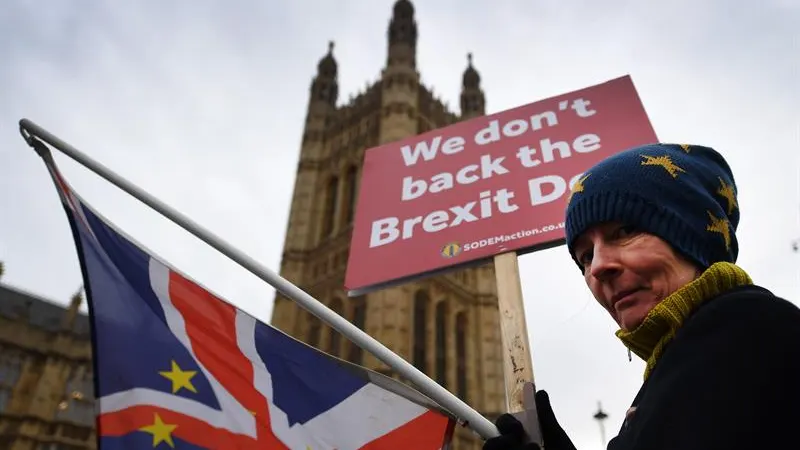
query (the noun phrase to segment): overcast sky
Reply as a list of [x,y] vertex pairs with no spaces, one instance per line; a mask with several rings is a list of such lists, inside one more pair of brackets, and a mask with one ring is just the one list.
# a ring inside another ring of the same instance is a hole
[[[18,135],[17,120],[28,117],[276,270],[279,266],[310,82],[329,40],[335,40],[342,102],[378,77],[386,56],[386,33],[392,0],[211,2],[207,0],[67,3],[6,0],[0,18],[0,258],[7,264],[3,281],[64,303],[82,282],[68,223],[43,164]],[[418,67],[424,83],[456,110],[466,52],[472,52],[487,96],[488,114],[630,74],[661,141],[710,145],[724,154],[733,168],[740,192],[740,263],[758,283],[800,304],[800,254],[791,251],[791,242],[800,237],[799,64],[800,3],[795,0],[672,2],[504,0],[489,2],[444,0],[415,2],[419,30]],[[594,301],[563,246],[522,257],[521,268],[537,386],[549,390],[558,417],[580,449],[600,449],[599,429],[592,416],[600,400],[608,413],[609,438],[614,435],[641,381],[643,362],[629,362],[610,318]],[[166,260],[257,317],[269,320],[274,293],[272,288],[84,168],[57,153],[56,158],[69,182],[99,211]]]

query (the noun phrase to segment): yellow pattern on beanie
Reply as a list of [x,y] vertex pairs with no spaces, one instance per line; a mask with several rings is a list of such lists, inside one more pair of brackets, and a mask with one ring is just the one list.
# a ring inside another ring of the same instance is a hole
[[644,166],[647,165],[658,166],[663,167],[673,178],[677,178],[679,172],[686,172],[684,169],[676,165],[668,155],[665,155],[656,157],[648,155],[640,155],[645,160],[640,163]]
[[567,206],[565,225],[567,249],[579,268],[584,269],[574,254],[576,239],[589,228],[602,222],[618,222],[634,226],[641,231],[660,237],[674,249],[704,270],[719,261],[736,262],[739,250],[736,232],[740,217],[734,176],[723,156],[710,147],[684,144],[651,144],[629,149],[604,159],[587,170],[591,177],[584,177],[574,184]]
[[729,249],[731,241],[730,225],[728,220],[724,218],[719,218],[715,217],[711,211],[708,211],[708,215],[710,219],[710,224],[706,228],[707,231],[713,232],[721,234],[723,238],[725,243],[726,249]]
[[567,202],[571,201],[573,195],[584,191],[584,182],[589,178],[590,174],[585,174],[585,175],[575,182],[567,200]]
[[738,204],[734,187],[732,185],[728,184],[719,176],[720,186],[717,191],[720,196],[727,200],[728,205],[727,210],[727,214],[732,214],[735,209],[738,208]]

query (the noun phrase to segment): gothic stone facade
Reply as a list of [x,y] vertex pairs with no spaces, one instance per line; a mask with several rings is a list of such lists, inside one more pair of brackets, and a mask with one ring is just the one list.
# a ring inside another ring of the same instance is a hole
[[34,295],[0,283],[0,448],[7,450],[76,450],[96,448],[89,317],[78,312],[81,297],[76,295],[67,309]]
[[[281,274],[406,359],[492,420],[505,406],[501,341],[494,269],[492,263],[350,298],[342,289],[352,229],[353,216],[364,151],[369,148],[485,114],[485,98],[480,86],[480,78],[470,59],[462,78],[461,115],[454,114],[422,84],[416,65],[417,28],[412,3],[400,0],[395,3],[389,27],[387,60],[380,79],[345,105],[338,105],[337,63],[332,53],[333,45],[320,61],[312,83],[281,267]],[[332,354],[395,377],[390,368],[345,339],[338,333],[281,295],[276,295],[271,324],[293,336]],[[481,442],[468,430],[458,427],[455,440],[457,450],[479,449]],[[392,261],[375,262],[388,265]]]

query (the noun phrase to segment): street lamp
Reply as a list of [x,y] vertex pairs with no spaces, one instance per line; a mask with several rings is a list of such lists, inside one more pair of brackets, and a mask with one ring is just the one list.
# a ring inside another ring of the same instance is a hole
[[598,400],[598,410],[593,417],[597,420],[599,424],[602,442],[602,447],[600,448],[606,449],[606,437],[605,432],[604,421],[608,418],[608,414],[605,413],[602,409],[600,402]]

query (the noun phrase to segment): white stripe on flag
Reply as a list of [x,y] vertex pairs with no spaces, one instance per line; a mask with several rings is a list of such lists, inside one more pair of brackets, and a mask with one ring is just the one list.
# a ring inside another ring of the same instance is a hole
[[396,394],[369,383],[335,406],[304,424],[296,424],[289,428],[287,415],[273,403],[273,388],[270,375],[255,349],[255,318],[237,309],[237,338],[240,349],[253,363],[256,389],[268,399],[272,428],[275,434],[290,448],[303,448],[307,445],[313,448],[336,448],[357,449],[374,440],[383,436],[425,413],[426,409]]
[[232,432],[244,434],[253,438],[257,438],[255,418],[236,398],[232,396],[198,359],[194,352],[191,341],[186,331],[184,318],[172,303],[169,294],[169,277],[170,269],[160,262],[151,257],[149,267],[150,280],[153,291],[159,299],[166,318],[167,324],[172,332],[188,350],[209,382],[214,392],[227,421],[219,426]]
[[113,413],[132,407],[143,405],[151,405],[195,418],[212,426],[225,429],[238,434],[244,434],[240,430],[232,429],[227,413],[210,407],[194,400],[147,388],[136,388],[103,396],[98,400],[101,414]]

